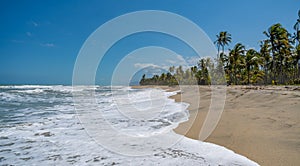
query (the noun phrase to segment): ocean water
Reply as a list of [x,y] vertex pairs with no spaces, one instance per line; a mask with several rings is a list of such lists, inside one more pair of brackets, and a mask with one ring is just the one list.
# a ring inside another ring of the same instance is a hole
[[172,130],[180,123],[187,120],[189,116],[187,103],[177,103],[168,97],[177,93],[155,89],[132,89],[128,87],[82,86],[55,86],[21,85],[19,86],[0,86],[0,165],[257,165],[256,163],[221,146],[190,139],[174,133]]

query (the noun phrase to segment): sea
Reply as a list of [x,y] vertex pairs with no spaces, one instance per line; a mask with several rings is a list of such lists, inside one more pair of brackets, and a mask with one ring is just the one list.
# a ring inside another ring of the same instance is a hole
[[52,86],[36,85],[12,85],[10,86],[0,86],[0,165],[127,165],[233,165],[259,165],[254,162],[221,146],[191,139],[175,133],[173,129],[189,118],[188,103],[176,102],[169,97],[180,91],[168,92],[164,90],[151,88],[135,89],[125,86],[70,86],[56,85]]

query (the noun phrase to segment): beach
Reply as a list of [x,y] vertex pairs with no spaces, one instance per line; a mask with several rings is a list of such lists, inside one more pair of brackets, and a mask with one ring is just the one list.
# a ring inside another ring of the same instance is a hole
[[[237,153],[245,156],[261,165],[273,166],[278,165],[300,165],[300,160],[299,156],[300,152],[300,94],[299,87],[270,86],[264,87],[231,86],[233,87],[227,87],[225,107],[221,118],[216,128],[210,136],[205,141],[220,145],[232,150]],[[178,102],[180,101],[190,103],[189,109],[190,115],[189,121],[180,124],[175,130],[176,133],[183,134],[189,138],[198,139],[202,124],[208,111],[211,100],[211,91],[209,86],[199,86],[200,98],[200,105],[195,99],[199,93],[185,86],[181,86],[182,93],[171,97]],[[172,88],[160,87],[170,90],[176,90],[180,89],[179,87]],[[191,127],[186,134],[186,130],[189,125],[191,125]]]
[[0,161],[1,165],[43,165],[141,165],[238,165],[257,166],[257,164],[245,157],[223,147],[210,143],[203,142],[188,138],[176,133],[172,130],[180,123],[189,120],[188,103],[176,102],[169,98],[178,92],[167,92],[160,89],[133,89],[126,86],[69,86],[55,85],[51,86],[39,85],[11,85],[9,86],[0,86],[0,148]]
[[[254,161],[263,166],[280,166],[284,165],[291,166],[300,164],[300,157],[299,159],[300,150],[300,87],[294,86],[228,86],[226,89],[226,99],[223,113],[217,126],[210,136],[204,141],[223,146]],[[176,86],[172,87],[164,86],[143,86],[133,88],[160,88],[169,91],[175,91],[180,90],[181,92],[171,97],[177,102],[186,102],[190,104],[188,108],[190,115],[189,120],[180,124],[174,131],[179,134],[183,134],[187,137],[198,140],[201,128],[211,104],[211,88],[208,86],[198,86],[199,91],[195,91],[195,88],[190,86]]]
[[[221,104],[219,100],[212,101],[211,94],[219,94],[211,90],[214,86],[182,86],[178,87],[158,86],[123,87],[97,86],[64,86],[20,85],[18,86],[0,86],[1,106],[0,129],[0,158],[1,164],[24,165],[35,165],[36,163],[62,165],[113,165],[117,163],[124,165],[224,165],[257,165],[255,162],[261,165],[299,165],[299,118],[300,94],[299,87],[287,87],[283,86],[269,87],[241,86],[225,87],[226,101],[223,113],[214,131],[204,142],[198,141],[203,122],[206,117],[210,105]],[[140,157],[124,156],[118,154],[125,154],[140,155]],[[132,88],[145,88],[138,90]],[[94,92],[96,96],[89,95]],[[137,118],[144,118],[138,121]],[[220,99],[218,95],[215,99]]]

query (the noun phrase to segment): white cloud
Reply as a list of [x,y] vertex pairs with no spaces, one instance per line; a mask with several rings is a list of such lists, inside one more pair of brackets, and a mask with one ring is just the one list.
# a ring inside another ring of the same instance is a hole
[[168,65],[158,65],[151,63],[137,63],[133,65],[135,66],[133,67],[143,69],[147,68],[151,68],[151,70],[155,69],[159,69],[157,70],[161,71],[163,70],[168,71],[170,66]]
[[224,53],[227,55],[229,55],[230,50],[229,52],[229,50],[225,50]]
[[15,39],[11,40],[11,42],[16,43],[24,43],[24,41],[22,40],[13,40]]
[[155,68],[161,68],[159,66],[151,63],[137,63],[133,65],[135,66],[133,67],[140,68],[152,67]]
[[165,62],[167,62],[169,66],[181,66],[179,65],[184,66],[189,65],[186,61],[181,55],[177,54],[174,58],[170,59],[166,59]]
[[176,58],[180,61],[184,61],[183,62],[185,61],[183,57],[181,55],[177,54]]
[[44,43],[39,45],[42,45],[40,46],[47,47],[54,47],[56,46],[52,43]]
[[[153,74],[156,74],[168,71],[171,66],[175,66],[176,68],[180,66],[185,70],[190,68],[192,66],[196,65],[200,58],[198,56],[188,57],[183,58],[183,56],[177,54],[177,55],[171,57],[165,58],[161,58],[159,62],[153,63],[144,63],[138,62],[140,63],[134,63],[134,67],[137,68],[141,69],[145,69],[146,72],[149,72]],[[155,71],[154,69],[160,69]],[[147,70],[150,69],[152,70]]]
[[27,21],[27,24],[31,26],[36,27],[40,26],[40,23],[36,22],[37,21],[29,20],[31,21]]
[[145,74],[150,75],[159,75],[164,72],[167,72],[163,69],[155,68],[149,67],[143,70],[145,73]]
[[249,44],[245,44],[247,45],[244,45],[247,50],[251,49],[255,49],[255,47],[249,45]]
[[26,34],[28,37],[32,37],[32,33],[30,32],[26,32]]
[[33,21],[31,22],[34,27],[40,26],[39,25],[37,22]]
[[200,57],[198,56],[190,56],[192,57],[187,57],[185,58],[188,65],[191,66],[197,65],[197,63],[200,59]]
[[167,61],[166,59],[166,62],[172,64],[176,64],[176,62],[177,61],[173,60],[168,59]]

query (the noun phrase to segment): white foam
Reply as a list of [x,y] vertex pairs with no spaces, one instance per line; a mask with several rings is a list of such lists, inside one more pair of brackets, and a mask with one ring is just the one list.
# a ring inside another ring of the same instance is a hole
[[[251,165],[257,165],[257,164],[223,147],[190,139],[176,134],[171,130],[177,125],[188,118],[188,113],[186,109],[188,105],[184,103],[177,103],[166,97],[174,94],[174,92],[166,92],[162,91],[164,96],[160,96],[158,92],[152,93],[152,99],[159,99],[164,102],[157,102],[164,105],[164,109],[156,116],[151,119],[157,121],[152,121],[146,120],[142,122],[138,120],[128,120],[115,110],[116,106],[111,92],[107,91],[99,92],[102,94],[96,94],[97,99],[97,103],[92,103],[92,99],[83,97],[80,104],[87,105],[88,110],[95,119],[100,118],[97,113],[102,112],[111,123],[115,123],[116,128],[137,136],[146,136],[150,133],[155,134],[165,133],[164,140],[158,140],[157,143],[167,142],[174,138],[181,138],[175,145],[165,149],[157,148],[155,154],[151,154],[147,156],[133,157],[125,156],[114,153],[100,146],[91,138],[87,134],[76,115],[71,99],[64,96],[56,97],[44,95],[39,96],[37,100],[34,96],[40,93],[26,93],[19,95],[15,92],[6,91],[0,93],[1,100],[5,96],[16,102],[30,103],[30,107],[19,108],[19,106],[14,108],[17,112],[15,116],[26,115],[26,122],[21,122],[9,127],[0,126],[0,164],[25,165],[112,165],[116,164],[123,165]],[[145,90],[131,90],[127,87],[114,87],[113,90],[119,98],[130,96],[130,100],[136,108],[150,107],[147,109],[138,110],[142,115],[146,112],[151,110],[150,101],[146,94],[151,95],[151,89]],[[52,91],[67,93],[67,95],[72,93],[72,86],[51,86]],[[107,88],[99,87],[94,88],[88,87],[87,88],[81,87],[79,92],[89,94],[88,91],[99,90]],[[49,100],[57,102],[56,104],[44,106],[39,102],[47,103]],[[121,140],[120,144],[134,145],[136,142],[128,142],[128,140]],[[117,139],[106,134],[108,141],[113,143]],[[46,112],[53,112],[56,114],[49,114],[37,116]],[[144,145],[139,147],[132,146],[131,148],[142,148],[148,145]],[[44,89],[36,85],[36,89]],[[12,103],[8,100],[4,100],[9,104]],[[0,107],[0,111],[8,111],[8,109],[2,110]],[[124,93],[129,90],[131,94]],[[31,104],[36,102],[36,106]],[[10,89],[16,89],[14,86]],[[31,96],[30,100],[26,99]],[[42,92],[47,94],[47,91]]]
[[44,89],[49,88],[53,87],[52,86],[44,85],[10,85],[8,86],[0,86],[0,89],[29,89],[42,88],[46,88]]
[[27,90],[20,91],[18,92],[31,93],[40,93],[44,92],[44,90],[39,88],[35,88],[37,89]]

